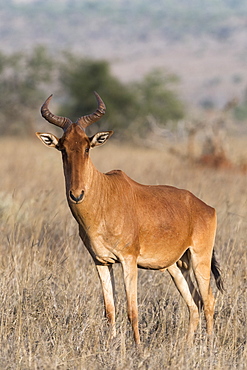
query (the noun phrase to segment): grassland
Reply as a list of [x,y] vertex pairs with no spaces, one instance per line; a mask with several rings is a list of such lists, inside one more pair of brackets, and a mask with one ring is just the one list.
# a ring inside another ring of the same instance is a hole
[[129,323],[126,317],[126,305],[120,265],[115,266],[117,297],[117,340],[109,342],[107,324],[105,320],[101,290],[96,271],[90,257],[77,236],[77,225],[71,216],[66,203],[60,154],[54,150],[47,149],[35,140],[24,141],[12,139],[2,139],[0,145],[0,296],[0,369],[206,369],[246,369],[247,357],[246,339],[247,285],[246,227],[247,223],[247,177],[238,171],[217,171],[192,165],[173,156],[166,151],[158,151],[151,149],[132,148],[111,143],[92,152],[93,161],[100,170],[105,171],[115,168],[121,168],[137,181],[153,184],[164,183],[189,189],[217,209],[218,217],[218,233],[215,247],[225,281],[226,291],[223,295],[216,291],[214,282],[213,287],[216,296],[215,331],[212,341],[207,341],[205,331],[205,321],[202,314],[193,348],[187,348],[185,338],[188,322],[187,309],[166,272],[139,271],[138,294],[141,336],[143,347],[140,353],[136,352]]

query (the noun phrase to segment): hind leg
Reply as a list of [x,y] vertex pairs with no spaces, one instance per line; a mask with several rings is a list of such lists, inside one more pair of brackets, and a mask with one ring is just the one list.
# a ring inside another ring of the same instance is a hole
[[174,282],[177,288],[184,299],[188,307],[190,316],[189,324],[189,328],[187,336],[188,341],[191,343],[193,339],[194,333],[197,327],[199,319],[199,314],[197,306],[194,301],[190,291],[189,287],[185,278],[176,263],[175,263],[167,269],[173,279]]
[[180,259],[180,260],[176,262],[183,275],[189,287],[190,292],[199,310],[202,308],[203,304],[202,299],[200,295],[191,278],[191,254],[189,248],[185,253]]
[[190,273],[191,272],[183,268],[179,267],[188,285],[189,289],[194,301],[196,304],[199,310],[201,310],[203,306],[203,302],[201,297],[191,278]]
[[200,247],[201,252],[200,254],[197,250],[196,254],[192,249],[191,252],[192,266],[198,285],[199,289],[203,302],[203,306],[206,320],[207,328],[207,334],[211,334],[213,330],[213,319],[215,302],[210,285],[211,260],[211,253],[209,253],[208,249],[203,246]]

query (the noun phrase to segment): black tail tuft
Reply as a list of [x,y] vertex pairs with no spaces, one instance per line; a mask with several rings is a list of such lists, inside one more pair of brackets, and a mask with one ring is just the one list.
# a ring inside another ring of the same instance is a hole
[[216,259],[214,249],[213,251],[211,263],[211,270],[214,276],[217,288],[219,289],[222,294],[225,290],[223,282],[221,275],[221,273],[220,269],[219,264]]

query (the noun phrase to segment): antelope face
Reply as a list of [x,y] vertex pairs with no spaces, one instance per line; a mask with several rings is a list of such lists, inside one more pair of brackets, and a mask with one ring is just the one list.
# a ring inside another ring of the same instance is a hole
[[66,188],[68,200],[73,203],[80,203],[83,201],[85,192],[89,189],[92,181],[91,174],[91,162],[89,158],[89,152],[91,148],[102,145],[106,142],[113,132],[113,131],[100,132],[89,138],[81,127],[74,123],[72,123],[61,138],[59,140],[55,135],[48,133],[35,133],[38,137],[46,146],[55,148],[60,151],[61,151],[62,155],[63,164],[66,183]]
[[113,133],[113,131],[100,132],[91,137],[88,137],[85,132],[85,128],[92,123],[98,120],[105,113],[105,107],[103,102],[97,93],[96,95],[98,102],[98,108],[96,112],[91,115],[82,117],[73,123],[67,118],[53,115],[48,108],[48,104],[51,97],[48,98],[41,109],[42,115],[51,123],[63,128],[64,132],[63,136],[59,139],[55,135],[48,133],[36,133],[37,136],[46,146],[55,148],[61,152],[62,156],[66,186],[67,197],[69,202],[76,204],[81,203],[84,199],[93,179],[92,180],[91,162],[89,158],[89,152],[91,148],[104,144]]
[[82,128],[76,124],[72,124],[66,132],[58,142],[57,148],[62,154],[63,165],[66,182],[67,196],[69,200],[73,203],[79,203],[83,201],[85,192],[85,188],[90,181],[90,174],[88,170],[88,166],[90,145],[90,141]]

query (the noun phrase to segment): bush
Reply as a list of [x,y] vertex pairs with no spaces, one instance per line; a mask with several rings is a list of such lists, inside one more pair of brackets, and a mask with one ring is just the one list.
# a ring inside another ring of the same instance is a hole
[[[182,104],[171,87],[178,80],[174,75],[164,74],[159,70],[155,70],[145,76],[142,81],[134,83],[124,84],[111,74],[108,61],[84,59],[69,53],[64,54],[61,62],[55,65],[54,60],[44,47],[37,47],[29,54],[15,53],[9,56],[0,53],[0,135],[7,135],[32,134],[35,130],[34,124],[39,108],[47,95],[47,91],[51,91],[51,84],[55,83],[61,93],[58,103],[59,107],[57,114],[67,117],[74,121],[81,116],[94,112],[97,106],[93,91],[97,91],[105,102],[107,108],[106,114],[98,124],[96,129],[115,129],[115,136],[127,135],[130,139],[134,134],[145,135],[150,131],[148,116],[152,116],[160,125],[167,125],[168,121],[176,122],[184,116],[184,109]],[[95,131],[94,126],[88,131]],[[59,99],[59,93],[55,94]]]
[[178,121],[183,118],[185,113],[183,104],[178,98],[175,92],[173,91],[172,86],[178,82],[177,76],[170,74],[166,74],[159,69],[155,69],[146,75],[141,82],[134,84],[133,88],[138,102],[139,111],[138,112],[138,119],[143,122],[142,132],[146,132],[149,127],[147,117],[151,115],[160,125],[166,126],[169,122],[173,122],[174,126]]
[[73,120],[75,120],[83,115],[92,113],[96,108],[96,103],[93,91],[97,91],[105,102],[107,108],[105,117],[100,121],[101,127],[120,130],[124,128],[128,127],[129,121],[134,114],[135,98],[129,87],[123,84],[115,77],[111,75],[108,62],[77,58],[71,54],[67,54],[65,60],[61,66],[60,71],[60,80],[62,85],[62,89],[65,94],[64,102],[60,110],[59,114],[68,117]]
[[29,56],[22,53],[15,53],[9,56],[0,53],[0,135],[16,135],[33,131],[34,113],[40,103],[45,96],[41,87],[42,83],[48,83],[51,79],[52,61],[46,50],[42,47],[36,47]]
[[110,67],[108,62],[77,58],[71,54],[67,54],[60,71],[62,89],[65,93],[64,103],[59,114],[70,118],[74,120],[82,115],[90,113],[94,111],[96,106],[95,99],[92,93],[95,89],[101,95],[107,107],[107,113],[101,124],[102,127],[115,130],[119,133],[130,131],[132,132],[145,133],[149,130],[147,116],[151,115],[158,120],[160,124],[166,125],[168,121],[176,121],[180,119],[184,116],[184,109],[181,102],[170,88],[171,85],[178,81],[174,75],[167,75],[158,70],[153,71],[144,77],[143,81],[137,83],[125,84],[122,83],[110,73]]
[[240,121],[244,121],[247,120],[247,91],[246,89],[244,96],[243,102],[239,105],[236,106],[234,110],[234,115],[236,119]]

